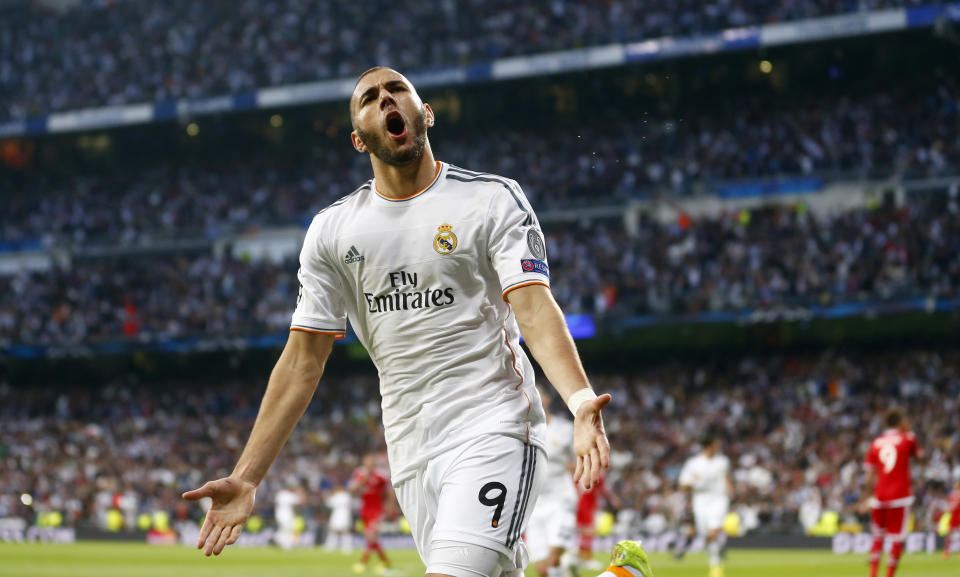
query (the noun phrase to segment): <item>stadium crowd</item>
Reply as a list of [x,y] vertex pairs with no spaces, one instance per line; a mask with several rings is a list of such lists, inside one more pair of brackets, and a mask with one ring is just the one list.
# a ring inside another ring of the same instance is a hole
[[[79,0],[64,12],[47,9],[39,2],[13,1],[0,4],[0,53],[12,56],[0,60],[0,121],[83,107],[201,97],[356,74],[375,63],[411,70],[468,65],[501,57],[586,46],[643,40],[668,35],[691,35],[719,29],[926,3],[921,0],[712,0],[708,2],[654,0],[630,1],[553,0],[548,3],[517,3],[504,0],[443,1],[438,3],[334,0],[206,1],[172,0],[160,3],[131,0]],[[430,41],[421,41],[427,29]]]
[[[538,212],[587,205],[616,204],[662,192],[678,195],[712,190],[718,183],[787,176],[822,178],[928,178],[960,174],[960,83],[946,78],[930,93],[882,92],[857,100],[822,98],[771,107],[766,99],[732,101],[730,110],[678,118],[623,109],[607,111],[602,118],[585,117],[572,126],[555,125],[545,129],[497,126],[498,138],[477,138],[473,131],[439,128],[431,135],[438,158],[466,168],[510,176],[520,182]],[[59,247],[87,244],[147,244],[163,238],[212,237],[273,225],[303,225],[316,212],[370,178],[369,161],[349,148],[346,129],[318,145],[318,153],[302,160],[279,160],[255,154],[241,155],[219,162],[180,165],[158,161],[146,167],[119,163],[107,173],[76,171],[68,178],[41,173],[0,177],[0,184],[8,190],[0,223],[0,243],[15,244],[26,242]]]
[[[804,210],[804,205],[782,206],[692,219],[683,215],[672,223],[645,217],[632,237],[620,223],[597,222],[586,228],[574,226],[548,227],[546,237],[553,292],[565,312],[625,316],[640,314],[675,315],[747,309],[770,310],[854,302],[875,302],[917,298],[960,299],[960,200],[955,189],[952,193],[912,195],[903,207],[883,206],[820,216]],[[218,256],[207,252],[76,260],[66,267],[0,276],[0,348],[16,345],[77,347],[110,341],[148,342],[188,338],[212,339],[278,333],[287,330],[297,294],[296,260],[277,263],[234,257],[229,246]]]
[[[822,511],[836,511],[849,524],[862,519],[863,475],[861,463],[870,439],[883,429],[883,413],[892,402],[905,409],[928,457],[914,467],[917,530],[931,530],[942,507],[943,488],[960,475],[960,351],[910,350],[893,356],[882,352],[847,356],[726,359],[700,363],[676,362],[592,376],[596,388],[614,394],[606,417],[613,449],[608,482],[621,510],[650,532],[678,526],[684,511],[675,486],[679,469],[708,427],[724,431],[734,479],[734,509],[740,513],[742,528],[797,533],[809,528]],[[131,523],[140,513],[166,510],[173,519],[195,521],[202,511],[178,499],[179,491],[197,486],[201,480],[226,474],[253,422],[263,382],[234,382],[215,384],[114,385],[92,389],[77,387],[0,388],[0,518],[58,510],[69,526],[103,526],[109,509],[119,509]],[[274,490],[300,485],[315,496],[345,480],[364,452],[382,449],[375,377],[332,375],[323,379],[311,408],[257,495],[261,514],[269,517]],[[24,493],[32,496],[32,508],[21,502]],[[310,507],[322,517],[319,498]],[[566,412],[561,402],[554,409]]]

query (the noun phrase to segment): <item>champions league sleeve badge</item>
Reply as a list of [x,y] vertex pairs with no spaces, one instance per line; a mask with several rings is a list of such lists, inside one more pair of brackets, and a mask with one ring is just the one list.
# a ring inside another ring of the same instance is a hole
[[452,232],[452,225],[445,223],[438,227],[438,234],[434,237],[433,246],[436,252],[440,254],[450,254],[455,250],[458,244],[457,236]]

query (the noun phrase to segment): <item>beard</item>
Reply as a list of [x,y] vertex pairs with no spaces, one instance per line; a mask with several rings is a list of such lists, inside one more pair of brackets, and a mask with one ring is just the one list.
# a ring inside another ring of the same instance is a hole
[[412,126],[408,127],[408,137],[413,139],[412,146],[406,149],[396,150],[392,149],[389,141],[389,137],[384,135],[380,130],[369,132],[357,127],[357,133],[371,154],[386,164],[394,166],[402,166],[407,165],[421,158],[425,147],[427,134],[425,114],[425,110],[421,107],[412,120]]

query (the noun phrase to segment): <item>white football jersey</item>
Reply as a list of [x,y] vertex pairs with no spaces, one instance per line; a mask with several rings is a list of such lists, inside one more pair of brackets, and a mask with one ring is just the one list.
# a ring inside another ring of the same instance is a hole
[[329,496],[326,501],[326,505],[331,509],[331,514],[341,516],[349,516],[353,503],[353,499],[349,492],[342,490],[338,490]]
[[682,469],[678,481],[680,485],[691,486],[695,505],[698,500],[714,498],[728,498],[727,478],[730,470],[730,461],[725,455],[717,454],[710,458],[706,457],[702,452],[686,461]]
[[531,284],[550,285],[543,238],[537,218],[517,183],[504,177],[467,171],[438,161],[436,178],[425,189],[400,200],[381,195],[374,179],[317,214],[306,235],[300,258],[300,293],[290,329],[344,335],[347,318],[378,369],[386,441],[394,485],[410,478],[425,461],[478,435],[494,433],[511,435],[543,448],[544,415],[535,386],[533,367],[519,345],[519,329],[504,295],[512,289]]
[[578,495],[571,472],[568,467],[576,459],[573,444],[573,424],[570,420],[554,415],[547,424],[546,431],[546,450],[548,459],[545,466],[546,472],[546,479],[538,502],[553,501],[575,508],[578,500]]

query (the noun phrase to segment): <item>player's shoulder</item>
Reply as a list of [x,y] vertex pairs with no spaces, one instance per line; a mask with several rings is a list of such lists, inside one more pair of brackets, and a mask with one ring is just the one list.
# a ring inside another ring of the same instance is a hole
[[474,194],[480,193],[492,196],[503,195],[505,199],[511,197],[518,199],[523,194],[517,181],[502,175],[468,170],[448,163],[446,173],[447,181]]
[[371,193],[373,188],[373,179],[366,182],[347,195],[345,195],[319,211],[313,218],[310,227],[321,226],[324,222],[331,221],[335,222],[340,219],[344,213],[354,208],[365,201]]

